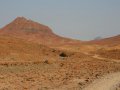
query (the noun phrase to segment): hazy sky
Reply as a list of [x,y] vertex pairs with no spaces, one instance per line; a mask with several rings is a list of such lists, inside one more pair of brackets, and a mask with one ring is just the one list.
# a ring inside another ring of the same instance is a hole
[[29,19],[31,19],[40,23],[47,25],[51,28],[52,28],[54,32],[60,35],[64,36],[78,39],[83,40],[89,40],[94,38],[98,36],[106,37],[118,34],[120,34],[120,0],[0,0],[0,27],[2,27],[7,24],[13,20],[18,16],[23,16]]

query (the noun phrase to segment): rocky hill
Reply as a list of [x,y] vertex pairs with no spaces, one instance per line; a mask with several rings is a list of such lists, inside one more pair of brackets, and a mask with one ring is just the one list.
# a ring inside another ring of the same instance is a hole
[[30,41],[46,45],[56,46],[57,45],[67,44],[80,43],[80,41],[75,40],[66,38],[59,36],[52,32],[52,31],[49,27],[38,23],[31,20],[29,20],[23,17],[17,17],[16,19],[9,24],[4,27],[0,30],[0,35],[4,35],[20,38]]

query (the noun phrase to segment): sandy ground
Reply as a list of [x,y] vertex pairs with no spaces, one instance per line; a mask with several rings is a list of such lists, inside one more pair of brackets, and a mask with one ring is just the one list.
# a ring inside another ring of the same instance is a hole
[[105,76],[100,79],[94,81],[94,82],[84,89],[82,90],[120,90],[120,72],[115,73],[109,74]]
[[[76,58],[73,57],[64,59],[64,60],[56,62],[51,64],[43,63],[24,65],[12,65],[8,66],[4,65],[0,65],[0,90],[83,90],[81,89],[87,86],[93,82],[93,80],[99,79],[102,76],[109,73],[118,72],[120,71],[120,64],[115,62],[114,63],[110,61],[111,62],[107,62],[103,60],[97,60],[97,59],[85,56],[83,57],[74,59]],[[116,75],[115,77],[117,77]]]
[[81,52],[77,52],[66,50],[62,50],[51,48],[41,45],[34,43],[28,42],[24,42],[26,41],[16,39],[4,38],[1,37],[0,40],[0,90],[81,90],[91,84],[94,80],[98,79],[104,75],[117,72],[120,72],[120,60],[115,60],[106,58],[93,54]]

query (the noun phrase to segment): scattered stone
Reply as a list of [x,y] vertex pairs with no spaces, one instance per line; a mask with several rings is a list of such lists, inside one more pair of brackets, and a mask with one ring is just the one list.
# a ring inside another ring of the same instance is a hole
[[44,62],[45,64],[49,64],[48,60],[45,60]]

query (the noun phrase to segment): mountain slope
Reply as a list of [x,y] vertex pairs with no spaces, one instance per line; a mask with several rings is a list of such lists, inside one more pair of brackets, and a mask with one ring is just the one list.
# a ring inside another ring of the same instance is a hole
[[57,53],[59,56],[58,52],[59,53],[58,51],[54,52],[53,53],[53,49],[50,48],[43,45],[37,44],[23,40],[22,39],[14,38],[6,36],[7,37],[3,36],[0,36],[0,64],[4,62],[8,62],[6,63],[12,62],[10,63],[15,62],[37,62],[35,61],[39,62],[40,60],[40,62],[45,60],[45,56],[46,57],[52,58],[53,56],[56,57]]
[[27,19],[23,17],[19,17],[17,18],[12,22],[6,26],[4,27],[0,30],[0,34],[3,35],[11,36],[24,39],[26,40],[35,42],[46,45],[54,45],[52,46],[57,45],[66,44],[75,43],[79,43],[79,41],[66,38],[59,36],[53,33],[51,29],[47,26],[40,24],[31,20],[27,20]]

